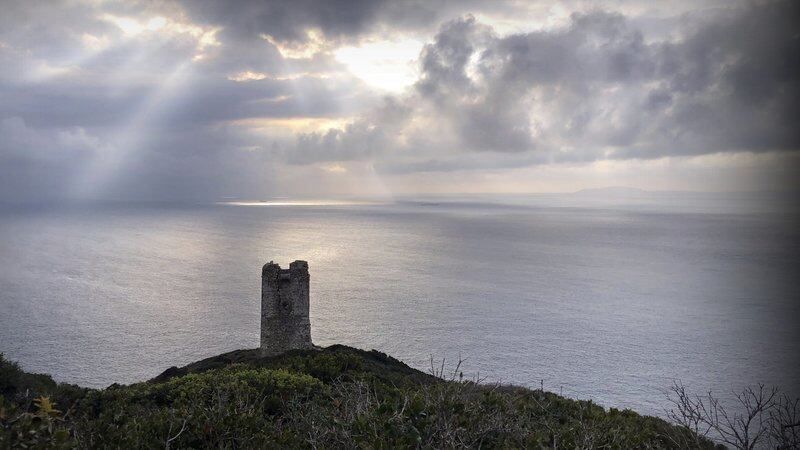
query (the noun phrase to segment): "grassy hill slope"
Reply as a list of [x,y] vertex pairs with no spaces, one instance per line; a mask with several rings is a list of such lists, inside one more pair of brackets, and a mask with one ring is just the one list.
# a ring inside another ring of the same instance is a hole
[[45,375],[29,374],[0,357],[0,447],[25,445],[29,447],[217,448],[320,448],[455,447],[512,448],[714,448],[711,443],[658,418],[640,415],[632,411],[606,410],[591,402],[570,400],[548,392],[511,386],[478,384],[453,377],[449,381],[414,369],[383,353],[333,345],[321,350],[295,351],[275,357],[260,357],[258,350],[240,350],[213,357],[180,368],[172,367],[152,380],[127,386],[113,385],[101,391],[60,384]]

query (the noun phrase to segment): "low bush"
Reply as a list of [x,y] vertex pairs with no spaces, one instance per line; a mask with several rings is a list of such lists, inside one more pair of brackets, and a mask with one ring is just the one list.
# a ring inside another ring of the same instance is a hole
[[510,386],[488,385],[457,379],[444,380],[415,370],[382,353],[335,346],[319,351],[298,351],[271,358],[261,358],[256,351],[239,351],[202,361],[183,368],[172,368],[152,381],[97,390],[57,384],[48,377],[23,373],[16,365],[0,358],[0,386],[4,390],[0,411],[0,447],[53,448],[393,448],[485,447],[489,448],[680,448],[678,443],[693,442],[700,448],[713,448],[712,442],[657,418],[642,416],[631,411],[607,410],[591,402],[575,401],[547,392]]

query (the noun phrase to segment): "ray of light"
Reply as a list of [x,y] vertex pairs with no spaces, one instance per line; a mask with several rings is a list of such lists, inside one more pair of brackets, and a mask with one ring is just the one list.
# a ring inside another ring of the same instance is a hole
[[151,128],[167,117],[188,88],[187,81],[191,74],[192,60],[186,60],[176,65],[151,92],[128,122],[119,131],[116,135],[109,139],[108,146],[86,167],[76,183],[72,186],[71,195],[77,198],[91,198],[105,190],[114,176],[131,163],[136,152],[144,152],[152,137]]

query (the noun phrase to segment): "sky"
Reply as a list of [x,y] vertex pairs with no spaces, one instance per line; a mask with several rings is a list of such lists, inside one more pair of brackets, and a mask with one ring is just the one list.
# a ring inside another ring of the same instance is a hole
[[610,186],[626,186],[650,190],[732,191],[797,191],[800,162],[800,3],[795,1],[473,1],[469,0],[115,1],[0,1],[0,201],[55,201],[66,199],[177,200],[261,199],[279,197],[380,197],[434,193],[498,193],[565,192]]

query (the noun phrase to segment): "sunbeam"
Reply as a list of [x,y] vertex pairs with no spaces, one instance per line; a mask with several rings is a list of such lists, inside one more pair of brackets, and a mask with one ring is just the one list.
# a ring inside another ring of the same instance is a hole
[[171,111],[185,96],[191,90],[190,82],[194,64],[188,59],[176,65],[170,73],[166,74],[157,85],[153,87],[129,121],[121,126],[117,132],[109,137],[101,153],[96,156],[77,179],[70,192],[74,198],[95,198],[104,192],[114,178],[143,154],[151,150],[151,146],[156,144],[157,134],[153,134],[153,128],[157,128],[160,122],[169,118]]

